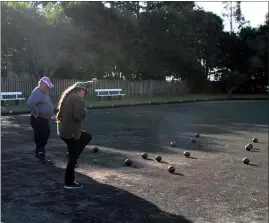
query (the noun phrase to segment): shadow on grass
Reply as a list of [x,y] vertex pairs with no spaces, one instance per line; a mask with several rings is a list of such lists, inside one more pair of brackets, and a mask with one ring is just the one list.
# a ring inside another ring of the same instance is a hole
[[[142,167],[140,163],[141,162],[136,162],[137,159],[142,159],[138,154],[138,156],[133,154],[131,155],[121,153],[121,151],[117,151],[113,149],[107,150],[107,148],[99,148],[99,152],[95,153],[91,150],[93,146],[87,146],[83,152],[82,153],[78,160],[78,164],[81,166],[87,165],[94,166],[99,166],[99,167],[111,169],[112,168],[120,168],[126,166],[124,161],[128,158],[132,160],[133,162],[131,166],[132,168],[136,168],[138,169]],[[59,142],[57,146],[55,142],[54,144],[54,148],[51,152],[54,160],[59,160],[57,161],[62,162],[67,163],[68,159],[66,155],[66,145],[64,144],[59,140],[60,144]]]
[[164,164],[170,164],[168,162],[161,160],[163,161],[158,162]]
[[190,159],[199,159],[197,157],[189,156],[191,157],[187,157]]
[[146,158],[145,160],[152,161],[156,160],[151,158]]
[[97,182],[91,178],[76,172],[76,179],[84,185],[84,188],[79,190],[67,191],[63,189],[63,184],[64,170],[55,166],[38,164],[36,160],[32,159],[24,152],[20,153],[20,157],[13,153],[6,151],[2,152],[2,164],[1,168],[2,174],[2,205],[1,214],[3,222],[23,223],[30,222],[39,222],[41,218],[43,222],[71,222],[75,223],[94,222],[166,222],[191,223],[185,217],[173,215],[162,211],[155,205],[125,190]]
[[173,175],[184,176],[184,174],[176,172],[174,173],[173,174]]
[[257,164],[250,163],[246,165],[257,167],[260,165]]
[[30,116],[24,115],[22,116],[7,116],[1,117],[1,140],[2,146],[3,148],[17,144],[22,144],[31,141],[33,141],[33,134],[32,129],[30,125]]
[[249,151],[252,152],[260,152],[260,149],[254,148],[253,148]]

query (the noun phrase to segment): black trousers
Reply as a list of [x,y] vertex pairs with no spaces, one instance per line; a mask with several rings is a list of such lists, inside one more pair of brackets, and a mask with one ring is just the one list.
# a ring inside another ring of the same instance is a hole
[[68,163],[66,168],[65,177],[65,185],[70,185],[74,183],[75,175],[75,166],[80,155],[86,146],[88,144],[89,144],[92,139],[92,135],[84,131],[81,131],[81,136],[79,140],[75,140],[74,138],[70,139],[66,139],[61,137],[64,142],[66,143],[68,150]]
[[37,154],[42,153],[45,157],[45,147],[49,138],[50,134],[50,125],[49,120],[44,118],[40,117],[35,118],[32,114],[30,118],[30,123],[34,133],[34,139],[36,146],[35,153]]

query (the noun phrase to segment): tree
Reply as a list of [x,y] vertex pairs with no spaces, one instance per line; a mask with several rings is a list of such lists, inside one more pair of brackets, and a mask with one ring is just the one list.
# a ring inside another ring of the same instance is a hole
[[141,10],[145,9],[145,4],[144,2],[134,1],[107,1],[108,4],[110,4],[111,8],[116,9],[121,13],[124,14],[127,12],[130,16],[138,18],[141,12]]
[[8,69],[19,73],[27,71],[37,76],[41,74],[57,76],[59,78],[74,78],[89,79],[94,76],[110,79],[147,80],[164,80],[169,76],[176,80],[187,81],[192,92],[200,92],[208,83],[208,77],[213,73],[219,81],[220,85],[229,93],[243,89],[262,88],[268,75],[268,24],[268,14],[264,25],[254,29],[246,26],[246,22],[241,12],[240,2],[235,3],[225,2],[226,16],[230,22],[230,32],[223,32],[223,20],[213,13],[195,8],[194,2],[151,1],[145,2],[111,2],[6,2],[2,4],[1,12],[3,17],[1,21],[2,31],[1,68],[5,76]]
[[229,95],[234,91],[235,91],[243,84],[247,81],[247,75],[240,69],[240,65],[244,59],[244,55],[241,53],[244,49],[244,44],[237,35],[233,33],[223,32],[220,43],[220,53],[217,58],[217,69],[214,74],[216,79],[221,82],[223,87]]
[[88,32],[88,41],[85,41],[88,53],[93,53],[97,55],[94,61],[92,59],[92,67],[94,72],[100,77],[104,77],[108,78],[115,75],[122,78],[124,77],[119,74],[123,71],[128,71],[127,67],[129,66],[128,51],[132,46],[133,40],[132,34],[136,33],[133,30],[135,22],[132,21],[129,16],[122,14],[115,8],[107,8],[100,2],[82,2],[78,3],[71,3],[64,6],[66,15],[71,18],[76,26],[82,27]]
[[256,89],[257,88],[261,89],[267,85],[268,77],[268,26],[262,25],[260,27],[256,28],[247,27],[242,29],[239,34],[239,38],[240,38],[244,45],[244,50],[242,55],[244,59],[238,67],[241,70],[248,75],[248,88],[252,88]]
[[[52,71],[66,63],[69,59],[70,55],[66,50],[65,42],[69,35],[68,30],[70,31],[62,19],[58,23],[54,23],[39,12],[35,6],[26,2],[22,3],[18,2],[7,3],[3,3],[1,9],[4,16],[1,22],[2,24],[2,30],[4,34],[2,39],[3,49],[3,58],[5,62],[9,56],[9,61],[13,64],[12,69],[19,73],[24,69],[32,71],[40,78],[40,71],[45,75],[49,75],[49,70]],[[50,7],[49,3],[46,7]]]
[[20,72],[31,68],[31,55],[30,40],[24,35],[24,31],[28,26],[28,29],[33,26],[33,19],[38,20],[38,16],[31,6],[25,2],[3,2],[1,5],[1,14],[2,18],[1,20],[2,42],[1,41],[2,49],[2,59],[1,61],[2,65],[5,69],[5,74],[7,74],[8,69],[21,73]]
[[216,61],[217,56],[220,52],[220,48],[219,48],[221,37],[223,30],[223,24],[222,19],[218,16],[210,12],[206,12],[200,9],[194,11],[190,14],[189,18],[191,22],[197,43],[195,47],[197,48],[197,58],[202,64],[205,70],[205,74],[208,76],[212,70],[216,67],[217,62]]
[[223,3],[225,11],[223,14],[224,17],[228,19],[230,26],[230,31],[231,33],[235,31],[235,29],[239,30],[244,26],[250,23],[248,22],[250,21],[246,21],[245,18],[242,13],[241,8],[241,1],[237,1],[235,2],[229,1],[231,2],[224,1]]

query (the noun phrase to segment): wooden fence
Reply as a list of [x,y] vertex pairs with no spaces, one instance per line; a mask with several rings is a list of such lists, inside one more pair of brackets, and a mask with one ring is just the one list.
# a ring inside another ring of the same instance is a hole
[[[163,95],[177,95],[184,94],[188,92],[186,82],[169,83],[165,81],[155,81],[151,80],[139,81],[117,80],[101,80],[96,83],[92,85],[92,89],[89,90],[89,96],[95,96],[94,89],[115,88],[119,88],[123,89],[123,92],[128,96],[140,96]],[[25,97],[28,97],[32,91],[37,85],[38,80],[6,80],[2,78],[1,81],[1,92],[5,92],[18,91],[22,92]],[[59,79],[53,79],[51,80],[55,87],[49,92],[51,96],[59,97],[63,91],[65,89],[73,84],[79,80]]]

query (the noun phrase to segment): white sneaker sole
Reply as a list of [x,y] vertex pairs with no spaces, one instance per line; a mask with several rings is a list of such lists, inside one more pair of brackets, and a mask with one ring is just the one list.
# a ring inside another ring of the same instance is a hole
[[83,186],[77,187],[68,186],[64,186],[65,189],[74,190],[72,189],[76,190],[74,189],[79,189],[83,188]]

